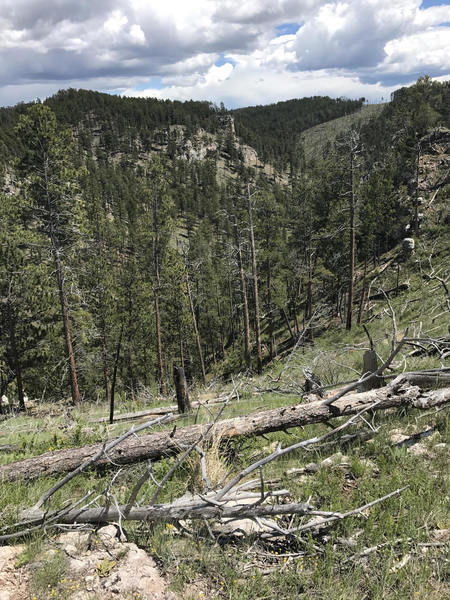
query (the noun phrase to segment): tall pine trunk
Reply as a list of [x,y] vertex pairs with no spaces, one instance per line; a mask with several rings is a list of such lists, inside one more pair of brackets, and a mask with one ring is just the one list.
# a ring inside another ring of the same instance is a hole
[[201,343],[194,306],[192,296],[188,272],[186,270],[186,285],[190,306],[194,330],[199,357],[201,368],[202,377],[203,383],[206,383],[206,374]]
[[248,183],[247,188],[247,208],[249,220],[249,228],[251,251],[254,294],[255,314],[255,328],[257,352],[257,371],[260,375],[262,372],[262,355],[261,338],[260,315],[259,303],[258,280],[256,254],[252,210],[252,206],[250,190],[250,186]]
[[161,324],[159,304],[159,275],[157,281],[157,286],[154,291],[154,307],[156,330],[156,337],[158,369],[159,378],[160,386],[160,392],[163,396],[167,393],[165,381],[162,347],[161,330]]
[[346,194],[348,198],[349,222],[348,271],[348,291],[347,298],[348,300],[346,318],[346,329],[351,330],[352,324],[354,297],[355,273],[355,227],[356,205],[355,175],[356,163],[356,158],[360,151],[360,138],[359,133],[355,130],[351,130],[346,143],[346,148],[349,153],[350,164],[349,179],[349,187]]
[[243,265],[241,248],[238,228],[236,218],[234,220],[234,232],[238,263],[241,292],[243,300],[244,335],[244,351],[245,361],[247,369],[251,369],[251,348],[250,327],[250,323],[245,275]]
[[21,411],[25,411],[24,392],[23,388],[22,371],[16,339],[16,320],[11,307],[9,304],[8,309],[8,320],[10,339],[11,356],[17,385],[17,390],[19,410]]
[[65,291],[63,274],[62,270],[62,266],[59,255],[59,251],[52,242],[57,279],[61,309],[65,342],[67,356],[69,368],[71,387],[71,395],[73,405],[78,405],[80,401],[80,395],[78,385],[75,359],[73,349],[69,313],[68,305]]

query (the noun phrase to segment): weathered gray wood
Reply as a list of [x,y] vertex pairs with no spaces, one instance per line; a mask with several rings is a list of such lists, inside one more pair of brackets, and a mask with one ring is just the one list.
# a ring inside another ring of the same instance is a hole
[[[450,387],[424,392],[419,387],[406,384],[396,380],[388,386],[360,394],[355,393],[346,395],[333,402],[334,407],[327,404],[327,400],[263,411],[240,417],[219,421],[206,437],[211,438],[218,436],[225,440],[240,436],[253,436],[329,420],[338,414],[343,416],[352,415],[377,402],[376,411],[400,406],[426,409],[450,402]],[[119,464],[129,464],[149,459],[154,460],[181,453],[198,440],[208,427],[207,423],[180,428],[175,431],[166,431],[131,437],[96,462],[97,466],[106,467]],[[77,448],[48,452],[39,456],[0,466],[0,481],[12,481],[22,478],[31,479],[44,475],[53,475],[73,470],[81,463],[98,453],[103,444],[95,444]]]
[[[373,350],[367,350],[363,356],[363,367],[362,376],[365,376],[369,374],[374,373],[378,370],[379,367],[377,353]],[[365,392],[374,389],[382,387],[386,384],[381,376],[380,376],[362,382],[358,387],[358,392]]]
[[[151,505],[131,508],[127,515],[127,520],[160,521],[192,519],[264,517],[273,515],[292,514],[309,514],[314,511],[314,507],[306,503],[272,504],[261,504],[256,507],[254,503],[229,506],[208,504],[203,501],[197,501],[196,503],[181,505],[173,504]],[[95,508],[70,511],[58,518],[58,523],[93,523],[117,521],[123,514],[125,507],[115,507],[111,506],[107,508]],[[27,512],[27,519],[34,522],[41,520],[43,522],[48,515],[43,511]]]

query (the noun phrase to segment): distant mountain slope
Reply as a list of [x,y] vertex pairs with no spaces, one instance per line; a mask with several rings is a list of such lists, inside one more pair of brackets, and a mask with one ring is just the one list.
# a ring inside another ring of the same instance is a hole
[[304,131],[301,136],[302,141],[306,157],[308,158],[313,154],[322,151],[328,143],[333,143],[337,137],[352,126],[357,125],[364,125],[368,121],[379,116],[383,108],[387,104],[374,104],[370,105],[363,105],[356,111],[351,114],[336,118],[331,120],[314,126]]
[[[229,126],[230,116],[234,117],[236,134],[244,144],[256,150],[260,160],[274,164],[280,171],[284,170],[292,160],[300,134],[306,129],[334,118],[353,113],[361,107],[363,100],[334,99],[319,96],[292,100],[266,106],[258,106],[229,111],[210,102],[190,101],[185,102],[147,98],[127,98],[93,91],[69,89],[62,90],[44,102],[55,112],[59,122],[75,129],[80,142],[85,149],[92,147],[92,137],[98,138],[95,143],[106,150],[115,152],[131,148],[137,144],[139,149],[150,150],[153,143],[168,142],[161,138],[167,136],[174,126],[184,126],[186,139],[195,136],[199,129],[211,134],[219,134],[226,139],[225,129],[229,134],[233,131]],[[19,104],[14,107],[0,109],[0,160],[5,159],[18,151],[18,142],[13,130],[19,116],[29,105]],[[223,140],[229,147],[233,139],[227,139]]]
[[293,153],[302,132],[314,126],[342,116],[352,114],[362,107],[363,100],[335,99],[322,96],[316,96],[307,98],[295,99],[265,106],[258,106],[248,107],[231,111],[235,119],[236,132],[246,144],[252,145],[267,162],[290,159]]

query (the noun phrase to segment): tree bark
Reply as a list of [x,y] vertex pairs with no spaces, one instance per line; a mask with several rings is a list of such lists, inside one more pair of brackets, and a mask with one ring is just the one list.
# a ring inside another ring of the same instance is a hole
[[18,403],[20,412],[26,410],[24,399],[24,395],[21,365],[16,340],[16,322],[11,305],[9,304],[8,316],[10,339],[11,355],[17,386]]
[[348,301],[346,325],[346,330],[351,330],[354,292],[355,264],[355,201],[354,178],[354,163],[356,147],[352,146],[350,150],[350,181],[349,204],[349,270]]
[[203,354],[199,332],[194,308],[188,273],[186,269],[186,284],[190,307],[193,323],[194,331],[196,339],[197,347],[200,361],[202,377],[203,383],[206,383],[206,374],[204,362]]
[[158,368],[160,384],[160,391],[161,395],[166,396],[166,391],[165,378],[163,360],[162,352],[161,329],[161,325],[159,305],[159,292],[157,287],[154,291],[154,304],[155,318],[156,330],[157,350]]
[[73,405],[78,405],[80,401],[80,397],[77,379],[77,374],[72,342],[68,305],[65,292],[61,261],[60,262],[59,251],[55,246],[52,239],[52,251],[54,256],[56,271],[59,294],[62,315],[64,336],[66,348],[66,354],[68,359],[71,385],[71,393]]
[[[366,376],[371,373],[375,373],[379,367],[377,353],[372,349],[365,351],[363,358],[363,367],[362,376]],[[362,383],[358,388],[358,392],[365,392],[371,389],[379,388],[384,385],[384,381],[382,377],[377,377]]]
[[111,425],[114,419],[115,399],[115,391],[117,378],[117,374],[119,361],[122,342],[123,336],[123,331],[124,327],[122,323],[118,340],[117,344],[115,357],[113,371],[113,375],[111,385],[109,401],[110,411],[109,421]]
[[247,206],[249,221],[249,228],[251,251],[254,294],[255,312],[255,328],[257,352],[257,371],[260,375],[262,372],[262,356],[261,337],[260,314],[259,303],[258,280],[256,254],[252,210],[252,206],[250,190],[250,186],[248,183],[247,188]]
[[234,218],[234,223],[233,223],[235,242],[237,254],[239,273],[240,277],[241,291],[243,299],[244,336],[244,349],[245,361],[247,369],[251,369],[251,349],[250,326],[247,292],[246,287],[245,274],[243,266],[241,247],[238,228],[236,218]]
[[188,412],[192,410],[189,398],[187,384],[184,369],[174,364],[173,369],[174,381],[178,406],[178,412],[181,414]]
[[[240,417],[219,421],[209,433],[206,439],[217,437],[224,441],[239,436],[248,437],[302,426],[308,424],[328,421],[337,415],[342,416],[352,415],[376,403],[375,411],[396,407],[410,407],[426,409],[445,404],[450,402],[450,387],[425,392],[416,386],[412,387],[400,377],[388,386],[360,394],[352,393],[336,400],[333,407],[328,406],[325,401],[320,401],[263,411]],[[120,464],[129,464],[145,460],[155,460],[180,453],[190,447],[208,427],[207,424],[190,426],[178,429],[174,432],[166,431],[139,436],[131,436],[121,445],[113,449],[107,457],[103,456],[95,465],[102,467],[111,467]],[[0,466],[0,481],[12,481],[22,478],[29,480],[44,475],[51,476],[76,469],[83,461],[92,457],[104,446],[100,443],[82,447],[51,452],[35,457]]]
[[[314,506],[305,503],[269,504],[239,504],[232,506],[223,505],[215,506],[199,499],[195,502],[183,504],[160,504],[137,507],[132,507],[128,512],[126,506],[72,510],[58,517],[58,523],[95,523],[119,521],[126,514],[126,520],[151,521],[163,521],[197,519],[236,519],[266,517],[277,515],[290,515],[295,514],[304,515],[314,512]],[[27,520],[31,519],[35,522],[44,521],[49,515],[43,511],[33,511],[26,514]]]

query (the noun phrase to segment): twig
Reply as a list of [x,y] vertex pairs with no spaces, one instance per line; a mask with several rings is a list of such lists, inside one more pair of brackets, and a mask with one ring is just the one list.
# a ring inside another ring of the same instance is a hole
[[32,511],[39,509],[52,495],[70,481],[76,476],[90,466],[96,462],[105,454],[121,443],[129,437],[141,431],[157,424],[165,422],[171,415],[170,413],[154,420],[133,428],[123,434],[108,444],[104,444],[102,448],[92,457],[83,462],[82,464],[63,478],[42,495],[38,501],[32,509]]

